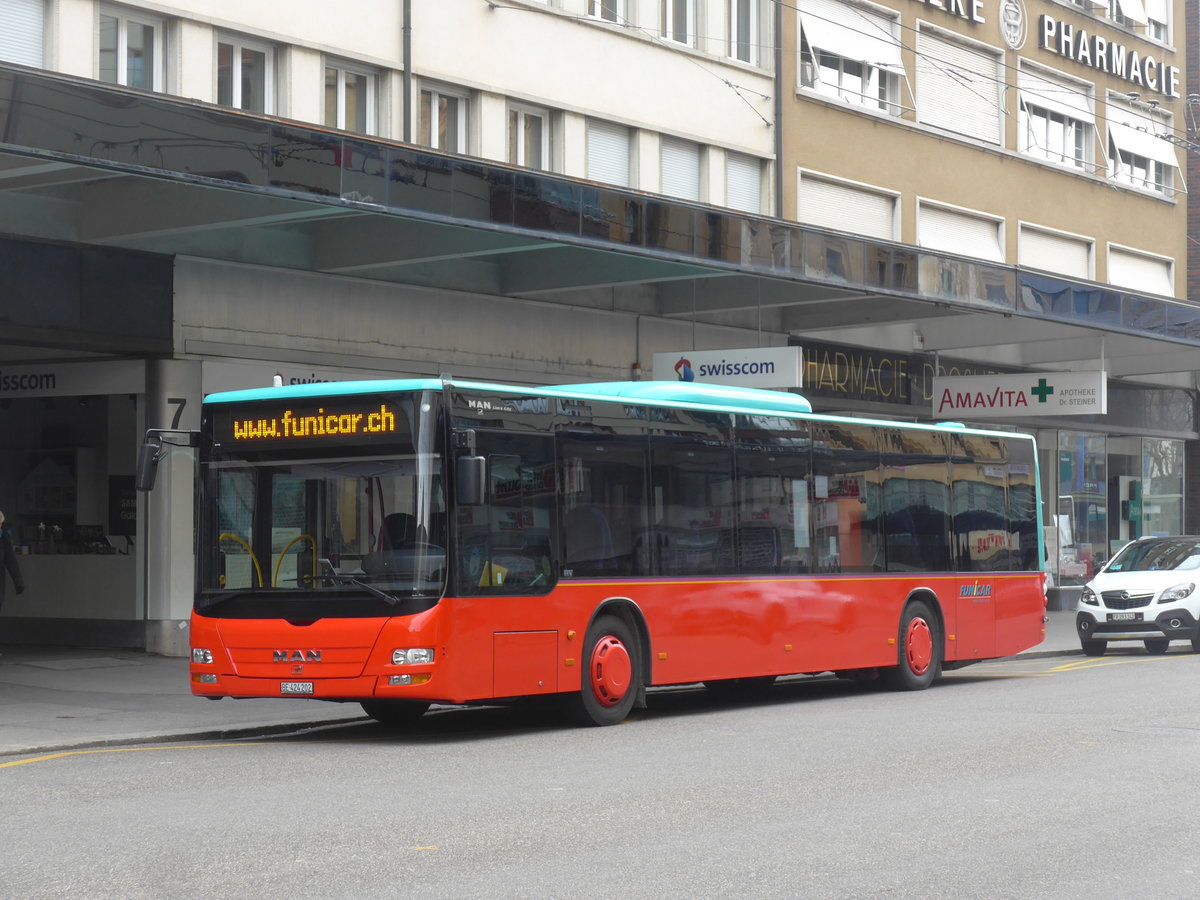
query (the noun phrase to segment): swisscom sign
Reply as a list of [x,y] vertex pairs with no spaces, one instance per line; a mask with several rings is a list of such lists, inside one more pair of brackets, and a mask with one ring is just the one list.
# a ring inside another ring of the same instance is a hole
[[653,354],[653,378],[658,381],[679,381],[762,388],[792,388],[801,386],[801,347],[768,347],[759,348],[706,351],[688,351]]

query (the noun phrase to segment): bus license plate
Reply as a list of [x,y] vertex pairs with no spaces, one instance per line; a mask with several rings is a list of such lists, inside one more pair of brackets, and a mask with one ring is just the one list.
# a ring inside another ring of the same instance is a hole
[[1139,621],[1143,618],[1141,613],[1125,612],[1121,613],[1108,613],[1108,621],[1112,622],[1125,621]]
[[314,686],[313,682],[280,682],[280,694],[293,694],[310,695],[314,693]]

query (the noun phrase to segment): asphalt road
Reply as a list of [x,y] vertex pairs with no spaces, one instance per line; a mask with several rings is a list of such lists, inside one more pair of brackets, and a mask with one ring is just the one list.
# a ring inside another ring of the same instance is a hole
[[539,707],[434,712],[407,734],[359,724],[261,740],[114,747],[0,761],[0,893],[7,897],[270,897],[571,898],[578,897],[1085,898],[1200,895],[1194,774],[1200,743],[1200,656],[1178,651],[1157,658],[1131,648],[1096,660],[1065,656],[987,663],[952,673],[930,691],[900,695],[821,678],[776,685],[765,698],[738,706],[696,688],[656,692],[649,708],[619,727],[570,729]]

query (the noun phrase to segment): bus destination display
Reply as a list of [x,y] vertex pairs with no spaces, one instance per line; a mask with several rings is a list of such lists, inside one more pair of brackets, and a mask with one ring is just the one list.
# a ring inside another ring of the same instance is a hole
[[407,431],[407,415],[398,405],[378,398],[366,399],[359,403],[350,398],[331,398],[332,402],[316,406],[302,406],[293,404],[264,406],[257,405],[216,410],[213,415],[214,437],[219,444],[252,447],[347,442],[392,438]]

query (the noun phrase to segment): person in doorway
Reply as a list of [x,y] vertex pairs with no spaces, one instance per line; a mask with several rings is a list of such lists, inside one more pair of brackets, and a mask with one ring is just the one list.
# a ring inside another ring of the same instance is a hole
[[25,587],[23,578],[17,561],[16,552],[13,544],[11,530],[5,527],[5,520],[4,513],[0,510],[0,608],[2,608],[5,595],[6,580],[4,576],[5,570],[12,579],[17,594],[23,593]]

